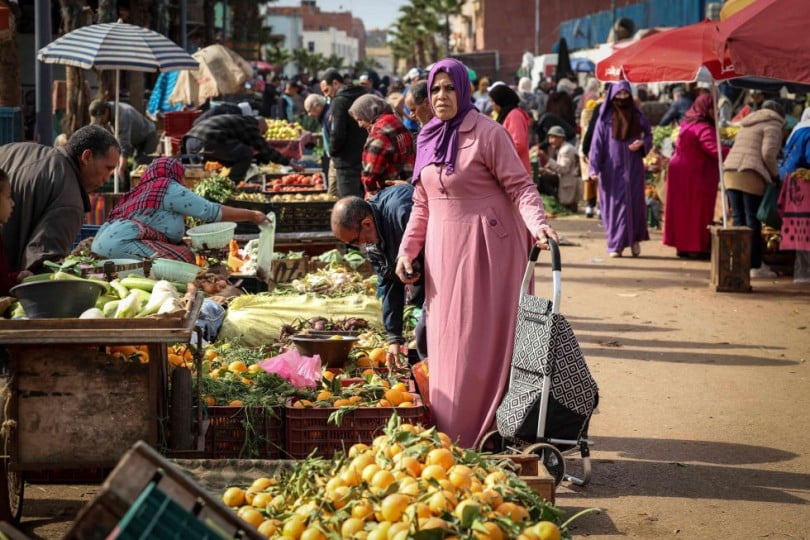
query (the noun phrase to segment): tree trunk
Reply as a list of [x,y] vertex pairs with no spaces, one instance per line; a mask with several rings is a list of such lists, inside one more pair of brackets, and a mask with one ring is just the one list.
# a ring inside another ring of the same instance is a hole
[[[129,83],[129,104],[143,114],[145,110],[145,103],[144,99],[145,91],[145,87],[144,72],[128,71],[127,76]],[[151,24],[150,12],[151,13],[152,0],[133,0],[130,2],[131,14],[131,24],[139,26],[149,27]]]
[[17,48],[15,21],[19,15],[19,6],[15,3],[11,3],[6,0],[0,0],[0,6],[10,8],[10,40],[0,42],[0,106],[18,107],[22,105],[22,93],[20,75],[20,63]]
[[[95,70],[98,81],[98,90],[97,99],[110,100],[114,100],[114,95],[115,73],[109,70]],[[118,21],[117,4],[116,0],[100,0],[99,2],[96,20],[97,23],[111,23]]]
[[[67,99],[65,115],[62,124],[62,131],[69,136],[76,130],[89,123],[88,96],[85,91],[85,81],[84,70],[74,67],[66,66],[66,93]],[[62,35],[81,27],[92,23],[92,12],[84,0],[60,0],[60,6],[62,18]]]

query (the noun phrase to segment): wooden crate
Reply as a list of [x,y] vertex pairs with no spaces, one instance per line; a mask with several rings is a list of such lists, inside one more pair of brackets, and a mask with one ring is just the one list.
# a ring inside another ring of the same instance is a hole
[[728,227],[724,228],[715,226],[710,228],[711,236],[711,254],[710,287],[719,292],[751,292],[749,269],[750,271],[751,247],[751,229],[747,227]]
[[487,456],[487,459],[500,460],[508,460],[512,465],[511,469],[536,493],[545,500],[553,504],[555,500],[555,483],[554,479],[548,472],[543,464],[539,462],[539,457],[535,454],[496,454],[491,456]]
[[133,443],[143,440],[156,444],[159,431],[156,398],[161,390],[154,387],[156,379],[150,373],[163,358],[157,351],[150,351],[151,363],[111,360],[97,345],[9,346],[10,364],[14,374],[14,395],[17,411],[15,435],[18,451],[15,465],[21,470],[36,470],[65,468],[113,466]]
[[105,482],[96,498],[82,509],[63,540],[87,540],[105,538],[110,534],[130,507],[134,504],[146,487],[153,483],[172,500],[187,510],[202,507],[197,514],[200,519],[213,525],[228,538],[243,538],[259,540],[263,538],[256,530],[238,517],[236,513],[226,506],[218,499],[197,485],[194,480],[143,442],[139,442],[126,452]]

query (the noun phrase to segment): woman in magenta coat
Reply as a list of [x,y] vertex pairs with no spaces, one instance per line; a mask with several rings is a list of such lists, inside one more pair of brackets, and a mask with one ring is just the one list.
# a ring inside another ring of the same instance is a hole
[[[697,98],[681,122],[674,155],[671,160],[667,172],[664,220],[663,243],[676,248],[679,257],[708,258],[710,233],[707,227],[713,222],[719,181],[718,155],[713,98],[710,94],[703,94]],[[723,159],[728,152],[728,148],[722,148]]]
[[455,59],[444,59],[433,65],[428,80],[431,106],[435,116],[419,133],[413,180],[415,187],[413,209],[398,253],[397,274],[406,284],[418,278],[411,263],[424,247],[428,349],[430,353],[430,397],[432,414],[438,428],[466,447],[473,447],[490,428],[508,382],[519,294],[532,240],[544,244],[548,235],[556,239],[556,233],[547,224],[540,195],[518,156],[510,136],[497,122],[475,110],[470,99],[470,83],[466,67]]

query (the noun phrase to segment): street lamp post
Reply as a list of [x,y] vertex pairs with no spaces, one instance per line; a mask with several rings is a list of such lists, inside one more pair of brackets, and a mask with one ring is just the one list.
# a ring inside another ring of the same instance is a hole
[[[53,136],[51,90],[51,66],[43,62],[36,62],[35,71],[36,128],[35,138],[42,145],[52,145]],[[35,49],[39,50],[51,42],[51,5],[49,0],[35,0]]]

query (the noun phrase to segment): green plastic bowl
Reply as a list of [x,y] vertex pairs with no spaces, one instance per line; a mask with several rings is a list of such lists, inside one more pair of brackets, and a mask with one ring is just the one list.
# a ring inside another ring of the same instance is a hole
[[103,285],[92,281],[76,279],[66,279],[62,280],[52,280],[34,281],[17,285],[10,289],[10,293],[20,301],[27,317],[32,319],[45,318],[76,318],[88,309],[94,306],[98,298],[105,290]]

